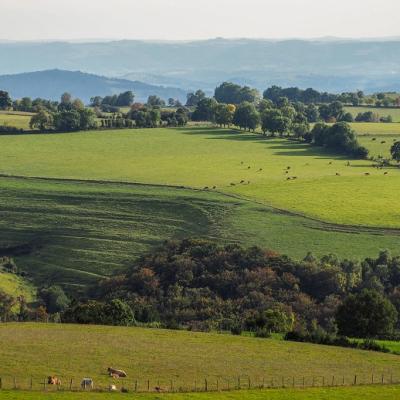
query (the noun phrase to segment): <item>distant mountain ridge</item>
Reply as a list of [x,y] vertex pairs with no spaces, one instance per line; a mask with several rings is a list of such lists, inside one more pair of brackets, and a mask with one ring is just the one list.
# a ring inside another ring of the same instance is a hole
[[191,90],[201,88],[211,93],[219,83],[228,80],[256,87],[261,90],[274,84],[285,86],[313,87],[319,90],[338,92],[360,89],[369,92],[373,91],[400,90],[400,38],[355,40],[330,38],[313,40],[216,39],[199,41],[169,42],[130,40],[94,42],[0,42],[0,74],[10,74],[59,68],[65,70],[77,70],[104,76],[120,77],[132,80],[137,80],[155,85],[164,85]]
[[13,98],[29,97],[34,98],[38,97],[55,100],[59,100],[61,93],[68,92],[86,102],[92,97],[98,95],[102,96],[114,94],[129,90],[133,91],[135,95],[135,101],[146,101],[149,95],[156,95],[166,100],[171,97],[185,102],[187,92],[181,89],[147,84],[142,82],[123,79],[110,78],[76,71],[70,71],[54,69],[49,70],[0,76],[0,90],[7,90]]

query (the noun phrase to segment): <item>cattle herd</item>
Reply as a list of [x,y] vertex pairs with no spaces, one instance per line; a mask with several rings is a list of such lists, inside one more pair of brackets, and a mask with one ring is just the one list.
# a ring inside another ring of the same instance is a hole
[[[126,378],[127,376],[126,372],[122,370],[109,367],[108,369],[107,367],[107,372],[109,376],[115,379],[122,378]],[[88,389],[94,389],[94,382],[92,378],[84,377],[81,382],[80,387],[85,390]],[[60,387],[62,383],[60,379],[56,376],[48,376],[47,380],[47,384],[55,386]],[[110,384],[109,387],[109,391],[117,391],[117,388],[115,384]]]

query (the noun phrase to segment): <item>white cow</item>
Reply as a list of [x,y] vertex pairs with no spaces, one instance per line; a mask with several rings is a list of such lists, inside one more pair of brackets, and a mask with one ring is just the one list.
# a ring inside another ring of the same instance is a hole
[[84,389],[93,389],[94,385],[94,383],[92,379],[90,378],[83,378],[83,380],[81,382],[81,387]]

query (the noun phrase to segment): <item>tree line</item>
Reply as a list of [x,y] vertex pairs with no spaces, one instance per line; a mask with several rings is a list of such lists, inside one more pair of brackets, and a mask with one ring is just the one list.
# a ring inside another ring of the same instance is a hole
[[[86,293],[70,298],[59,285],[38,289],[38,302],[34,305],[29,305],[22,299],[17,299],[0,291],[0,319],[5,320],[51,320],[57,322],[66,322],[117,325],[141,325],[206,331],[213,330],[230,331],[234,334],[239,334],[244,330],[252,332],[258,336],[265,337],[274,332],[289,333],[292,340],[324,341],[335,341],[342,336],[366,338],[397,338],[400,327],[400,257],[394,257],[387,251],[383,251],[375,258],[366,258],[362,260],[340,259],[332,253],[319,258],[309,252],[303,260],[295,260],[275,252],[257,247],[245,248],[238,245],[221,246],[203,240],[191,239],[180,241],[169,241],[137,261],[122,275],[107,278],[88,288]],[[1,266],[4,270],[17,273],[15,263],[9,259],[3,259]]]

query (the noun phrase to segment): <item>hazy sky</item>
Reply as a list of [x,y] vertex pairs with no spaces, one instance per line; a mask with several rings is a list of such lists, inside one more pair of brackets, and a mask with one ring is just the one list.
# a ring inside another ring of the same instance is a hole
[[218,37],[251,37],[274,38],[301,37],[307,38],[328,36],[347,37],[371,37],[400,36],[400,0],[209,0],[0,0],[0,40],[73,39],[200,39]]

